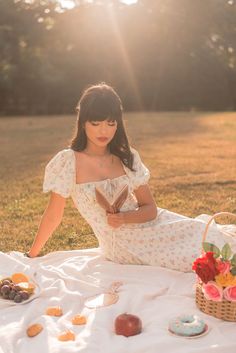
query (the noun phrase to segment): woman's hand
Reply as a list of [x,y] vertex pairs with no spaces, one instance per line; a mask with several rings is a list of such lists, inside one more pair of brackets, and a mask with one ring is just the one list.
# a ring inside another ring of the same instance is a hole
[[114,228],[118,228],[119,227],[125,223],[124,217],[124,213],[123,212],[115,213],[116,214],[108,213],[107,211],[107,221],[110,226]]

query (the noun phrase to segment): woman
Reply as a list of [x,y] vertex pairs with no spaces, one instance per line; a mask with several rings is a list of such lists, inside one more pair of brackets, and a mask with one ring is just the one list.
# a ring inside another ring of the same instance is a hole
[[[50,201],[44,213],[33,244],[28,254],[29,257],[37,256],[40,250],[60,223],[62,218],[66,199],[71,196],[77,209],[90,225],[99,241],[99,245],[105,257],[116,262],[128,264],[141,264],[162,266],[182,271],[191,271],[192,262],[201,252],[201,237],[206,225],[201,220],[189,218],[163,209],[157,208],[148,185],[150,175],[149,171],[142,162],[137,151],[130,147],[125,130],[122,118],[122,104],[119,97],[112,87],[102,83],[90,87],[84,91],[77,107],[78,117],[76,134],[71,144],[70,148],[60,151],[46,166],[43,190],[47,192],[51,191]],[[102,207],[98,197],[98,193],[102,194],[112,204],[116,195],[124,188],[128,188],[128,194],[120,208],[114,213]],[[223,244],[222,236],[217,227],[211,227],[207,239],[213,239],[219,247]]]

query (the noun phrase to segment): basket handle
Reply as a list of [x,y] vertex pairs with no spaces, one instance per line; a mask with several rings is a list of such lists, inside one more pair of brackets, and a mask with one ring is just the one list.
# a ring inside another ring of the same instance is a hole
[[236,214],[235,214],[228,212],[221,212],[214,214],[209,220],[207,224],[204,232],[202,238],[202,243],[205,242],[208,230],[211,223],[215,218],[219,216],[224,215],[232,216],[236,218]]

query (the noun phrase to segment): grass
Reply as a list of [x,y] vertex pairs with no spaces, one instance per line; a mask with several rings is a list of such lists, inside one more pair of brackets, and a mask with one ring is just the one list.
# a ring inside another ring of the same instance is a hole
[[[149,167],[151,174],[150,187],[158,206],[193,217],[202,213],[212,214],[221,211],[228,211],[236,213],[236,113],[154,113],[133,113],[125,114],[126,125],[131,144],[138,149],[145,164]],[[49,159],[58,151],[68,146],[74,128],[75,116],[53,116],[35,117],[9,117],[0,119],[0,141],[1,145],[0,154],[0,196],[1,200],[0,217],[0,250],[5,252],[14,250],[24,252],[29,249],[35,235],[42,214],[46,206],[49,196],[42,193],[42,187],[44,168]],[[65,211],[63,221],[42,251],[41,255],[50,251],[96,247],[97,242],[90,227],[82,218],[69,198]]]

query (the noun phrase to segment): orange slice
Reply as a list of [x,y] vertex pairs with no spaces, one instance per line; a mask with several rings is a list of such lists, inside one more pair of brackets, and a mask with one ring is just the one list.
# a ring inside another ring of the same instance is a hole
[[14,273],[11,277],[12,281],[17,284],[23,282],[29,282],[29,278],[23,273]]

